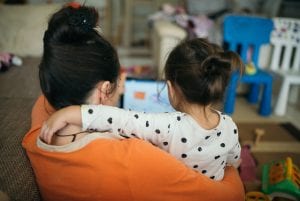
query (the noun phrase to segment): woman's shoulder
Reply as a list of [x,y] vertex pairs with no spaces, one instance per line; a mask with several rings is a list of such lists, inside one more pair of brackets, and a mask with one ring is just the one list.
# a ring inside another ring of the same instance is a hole
[[42,95],[38,97],[32,109],[31,116],[31,127],[34,127],[42,125],[43,122],[48,119],[51,114],[55,111],[51,105],[48,102],[44,95]]

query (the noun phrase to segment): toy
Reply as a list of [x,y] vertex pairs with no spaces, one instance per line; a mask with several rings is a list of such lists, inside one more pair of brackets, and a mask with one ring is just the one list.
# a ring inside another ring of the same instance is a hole
[[253,62],[250,62],[246,64],[245,67],[245,73],[249,75],[254,75],[257,71],[257,70]]
[[256,163],[251,153],[249,145],[244,145],[241,150],[241,159],[242,161],[240,165],[239,170],[240,176],[243,182],[252,182],[257,180],[256,173]]
[[286,160],[274,161],[270,163],[263,166],[262,183],[262,191],[266,194],[272,197],[282,197],[294,200],[300,200],[300,175],[299,168],[293,163],[291,158],[287,156]]
[[2,72],[6,71],[12,66],[21,66],[22,64],[22,59],[19,57],[15,55],[10,53],[0,52],[0,71],[2,71]]
[[247,51],[247,64],[245,66],[245,73],[249,75],[253,75],[256,74],[257,70],[257,69],[251,58],[252,58],[253,52],[253,47],[249,47]]
[[245,201],[270,201],[269,197],[263,193],[261,192],[255,191],[251,191],[253,192],[247,192],[246,195]]
[[255,140],[254,144],[257,145],[258,145],[260,141],[262,136],[265,134],[265,130],[260,128],[256,128],[254,131],[255,135]]

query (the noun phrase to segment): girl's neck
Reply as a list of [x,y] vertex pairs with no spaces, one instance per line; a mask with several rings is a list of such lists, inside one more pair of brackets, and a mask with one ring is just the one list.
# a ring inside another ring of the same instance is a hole
[[219,124],[220,118],[219,114],[214,110],[211,107],[211,105],[206,106],[202,106],[198,104],[185,104],[185,106],[183,106],[181,111],[188,114],[193,117],[193,118],[202,128],[207,129],[212,129],[216,127]]

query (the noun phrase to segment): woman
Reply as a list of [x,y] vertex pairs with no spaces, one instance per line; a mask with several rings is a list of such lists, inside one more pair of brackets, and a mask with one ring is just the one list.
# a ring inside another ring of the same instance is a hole
[[31,162],[42,196],[44,200],[71,200],[75,201],[98,200],[188,200],[233,200],[237,201],[244,200],[244,190],[236,170],[230,167],[226,169],[224,178],[222,182],[216,182],[188,168],[171,156],[148,143],[137,139],[125,139],[121,136],[113,139],[103,130],[82,131],[80,127],[68,126],[59,132],[50,145],[43,142],[38,137],[43,123],[54,111],[70,105],[93,104],[115,105],[118,101],[119,96],[122,91],[123,80],[119,75],[120,66],[117,55],[113,47],[102,37],[95,30],[97,14],[94,9],[73,4],[55,13],[49,21],[49,25],[44,37],[44,54],[40,66],[40,81],[43,94],[37,101],[32,112],[32,124],[31,129],[24,138],[23,145]]

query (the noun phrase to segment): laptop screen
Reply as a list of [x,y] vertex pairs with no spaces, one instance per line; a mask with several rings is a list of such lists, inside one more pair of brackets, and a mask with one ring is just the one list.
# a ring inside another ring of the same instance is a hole
[[125,90],[123,98],[122,107],[125,109],[129,109],[134,111],[151,112],[173,112],[174,110],[170,104],[168,97],[168,93],[166,83],[162,81],[144,80],[136,80],[132,79],[132,80],[128,79],[125,83]]

